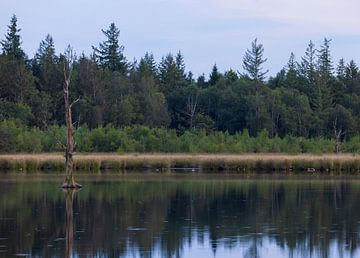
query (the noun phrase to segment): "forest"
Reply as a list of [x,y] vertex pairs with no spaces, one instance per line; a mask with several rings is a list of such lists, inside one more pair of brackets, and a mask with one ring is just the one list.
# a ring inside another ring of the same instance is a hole
[[[331,55],[331,40],[325,38],[322,45],[316,47],[311,40],[298,60],[292,52],[286,65],[274,76],[269,76],[263,65],[267,61],[263,46],[257,38],[253,40],[244,54],[241,67],[237,70],[219,71],[215,63],[212,70],[197,77],[187,70],[182,53],[167,53],[157,64],[152,53],[147,51],[140,60],[129,61],[124,54],[125,47],[121,44],[120,29],[113,22],[103,32],[104,40],[94,47],[91,55],[82,54],[77,57],[71,77],[70,91],[71,99],[80,99],[72,109],[80,151],[198,152],[285,152],[289,150],[293,152],[359,152],[360,106],[360,71],[354,60],[335,62]],[[34,57],[29,57],[22,48],[21,31],[17,24],[17,16],[11,18],[5,37],[1,39],[0,70],[0,152],[27,152],[58,151],[56,142],[65,135],[65,122],[63,88],[64,81],[63,72],[64,54],[56,54],[54,38],[49,34],[39,43],[39,47]],[[180,147],[187,140],[192,147]],[[143,142],[163,142],[147,146]],[[237,151],[234,146],[242,143],[242,147]],[[196,145],[200,138],[203,145]],[[172,139],[174,146],[167,144]],[[241,142],[242,138],[251,140]]]

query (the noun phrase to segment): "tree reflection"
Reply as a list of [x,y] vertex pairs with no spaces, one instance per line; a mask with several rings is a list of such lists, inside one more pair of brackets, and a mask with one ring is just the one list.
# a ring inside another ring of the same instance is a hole
[[75,193],[79,190],[73,189],[62,189],[65,193],[66,203],[66,243],[65,254],[65,258],[69,258],[72,257],[73,247],[74,241],[74,237],[73,226],[74,228],[73,221],[73,202]]
[[[75,191],[65,190],[66,208],[62,193],[53,193],[54,186],[42,183],[32,186],[17,184],[0,186],[0,193],[7,202],[0,202],[0,218],[16,218],[16,220],[0,220],[0,233],[8,232],[9,241],[5,243],[13,253],[18,252],[20,242],[21,249],[32,250],[32,255],[40,257],[58,252],[57,257],[85,254],[89,257],[100,256],[120,257],[136,252],[143,257],[150,257],[160,252],[165,257],[180,257],[187,247],[194,244],[209,245],[216,254],[223,248],[230,249],[243,247],[243,255],[250,257],[259,256],[269,242],[287,252],[289,257],[331,257],[331,248],[336,247],[341,255],[354,255],[359,248],[360,194],[360,181],[351,182],[338,180],[326,181],[247,180],[239,181],[189,181],[155,182],[142,181],[108,182],[97,184],[90,184],[77,198]],[[61,246],[61,242],[53,242],[58,237],[64,235],[64,221],[66,221],[66,250]],[[73,203],[75,196],[82,212],[74,218]],[[80,229],[79,238],[74,238],[74,227]],[[49,243],[55,247],[50,250]],[[35,229],[39,230],[29,235]]]

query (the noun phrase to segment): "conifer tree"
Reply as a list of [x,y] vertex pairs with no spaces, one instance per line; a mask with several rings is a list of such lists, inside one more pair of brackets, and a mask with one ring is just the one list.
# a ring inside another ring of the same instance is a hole
[[295,54],[293,53],[291,53],[290,57],[285,69],[286,69],[285,84],[286,82],[285,87],[296,89],[300,89],[298,75],[297,64],[295,58]]
[[54,42],[52,36],[48,34],[45,39],[40,42],[39,48],[37,52],[34,57],[32,64],[33,72],[39,79],[38,83],[38,89],[44,91],[48,91],[48,93],[52,95],[56,95],[57,93],[61,92],[62,87],[61,86],[61,70],[59,66],[59,62],[58,58],[55,53],[55,47]]
[[37,78],[35,84],[40,95],[38,99],[37,104],[34,110],[37,125],[43,128],[46,128],[50,121],[50,119],[56,120],[56,117],[60,119],[57,121],[63,121],[62,92],[62,78],[61,70],[59,66],[59,59],[56,55],[54,42],[52,37],[48,34],[45,39],[41,41],[39,48],[32,61],[32,69],[33,73]]
[[19,34],[19,32],[22,30],[18,28],[17,23],[17,18],[14,14],[11,19],[10,24],[8,27],[8,31],[5,37],[5,40],[1,41],[2,48],[3,52],[3,54],[13,59],[18,60],[24,60],[25,58],[25,54],[23,50],[21,48],[21,38]]
[[315,82],[315,69],[316,51],[314,43],[310,41],[303,57],[300,65],[300,69],[302,76],[306,78],[309,87],[313,87],[313,86]]
[[217,65],[215,63],[212,69],[212,71],[210,75],[209,82],[210,85],[215,85],[219,80],[221,76],[221,75],[218,71]]
[[251,49],[247,49],[247,50],[243,59],[243,67],[247,74],[250,78],[251,79],[258,82],[263,82],[265,78],[265,76],[268,72],[268,70],[264,70],[262,66],[262,65],[268,60],[263,58],[263,54],[264,50],[263,45],[257,42],[257,38],[255,38],[251,45]]
[[125,47],[119,44],[120,30],[116,27],[115,23],[111,23],[108,30],[102,30],[103,34],[106,36],[106,40],[100,43],[98,48],[93,46],[94,53],[101,67],[106,68],[112,71],[117,71],[124,75],[127,73],[128,68],[128,64],[125,57],[123,53]]
[[346,69],[345,62],[344,58],[341,58],[339,61],[338,65],[336,69],[336,75],[338,79],[342,81],[343,79],[344,81],[345,75],[345,71]]
[[184,84],[186,80],[185,67],[185,66],[181,52],[177,52],[179,53],[175,57],[170,53],[163,57],[162,60],[159,65],[159,77],[162,88],[166,96],[171,90],[172,89],[174,89]]
[[138,70],[142,76],[152,76],[155,78],[157,75],[157,69],[156,62],[155,62],[153,54],[148,52],[139,60]]
[[329,80],[332,74],[333,67],[331,58],[330,49],[330,44],[331,40],[326,38],[325,38],[323,44],[318,52],[319,52],[318,59],[318,69],[320,73],[320,75],[325,81]]
[[322,111],[331,106],[333,102],[333,99],[336,94],[336,89],[333,83],[332,78],[332,73],[333,67],[330,52],[330,44],[331,40],[325,38],[323,44],[318,52],[319,52],[318,56],[318,60],[316,82],[315,100],[314,105],[318,111]]

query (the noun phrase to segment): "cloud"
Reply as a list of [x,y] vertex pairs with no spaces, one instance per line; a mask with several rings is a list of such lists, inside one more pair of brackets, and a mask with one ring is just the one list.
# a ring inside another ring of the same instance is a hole
[[309,28],[314,31],[322,30],[340,33],[357,33],[360,20],[358,13],[360,6],[360,1],[350,0],[303,0],[299,1],[289,0],[229,0],[216,1],[212,1],[213,8],[219,9],[224,18],[236,17],[259,18],[283,22],[299,28],[304,27]]

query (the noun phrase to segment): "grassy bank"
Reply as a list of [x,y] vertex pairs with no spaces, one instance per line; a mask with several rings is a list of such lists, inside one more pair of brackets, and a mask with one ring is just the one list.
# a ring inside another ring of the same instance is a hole
[[[222,172],[227,171],[235,173],[249,173],[253,172],[278,173],[296,173],[300,172],[307,173],[340,174],[360,174],[360,155],[352,155],[348,154],[336,155],[298,155],[264,154],[231,155],[221,154],[201,154],[197,155],[185,154],[130,154],[124,155],[104,153],[96,154],[79,154],[75,156],[74,166],[76,171],[96,173],[103,171],[121,172],[134,170],[143,171],[149,171],[149,170],[161,172],[179,171],[194,172]],[[49,153],[51,154],[18,154],[0,155],[0,170],[23,172],[34,172],[38,171],[53,172],[62,172],[65,170],[64,157],[60,154]]]

